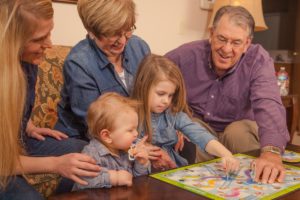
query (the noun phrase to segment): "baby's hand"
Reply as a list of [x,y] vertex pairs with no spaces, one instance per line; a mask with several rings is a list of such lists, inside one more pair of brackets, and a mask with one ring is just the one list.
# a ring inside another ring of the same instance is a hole
[[120,186],[131,186],[132,184],[132,174],[125,170],[121,170],[117,171],[117,178],[118,180],[117,185]]
[[239,170],[240,164],[239,160],[237,159],[233,156],[226,156],[222,157],[222,164],[224,169],[226,173],[235,172],[237,172]]
[[149,163],[149,156],[145,143],[148,137],[146,136],[145,135],[132,151],[132,154],[135,159],[141,164],[144,165],[148,165]]

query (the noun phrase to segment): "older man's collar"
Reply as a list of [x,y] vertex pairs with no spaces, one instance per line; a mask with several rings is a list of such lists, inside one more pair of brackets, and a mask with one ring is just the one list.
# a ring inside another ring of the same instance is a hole
[[[241,58],[240,58],[236,64],[227,71],[220,77],[219,78],[221,79],[231,74],[236,70],[245,54],[242,54]],[[215,67],[212,59],[212,55],[211,50],[209,54],[208,64],[209,68],[218,76],[215,70]]]

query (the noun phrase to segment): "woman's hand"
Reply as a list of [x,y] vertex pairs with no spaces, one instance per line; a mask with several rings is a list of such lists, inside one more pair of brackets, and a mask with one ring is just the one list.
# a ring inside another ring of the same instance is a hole
[[149,143],[145,143],[145,146],[147,150],[148,154],[149,157],[148,157],[151,161],[160,159],[161,155],[161,148],[160,148]]
[[64,177],[71,179],[77,183],[84,185],[87,185],[88,183],[80,178],[81,177],[95,177],[99,175],[99,171],[101,170],[100,166],[96,165],[96,161],[89,156],[84,154],[78,153],[70,153],[72,154],[67,154],[62,156],[56,157],[54,158],[56,159],[54,163],[54,171]]
[[152,164],[153,168],[160,170],[166,170],[176,168],[176,164],[175,163],[170,157],[168,153],[162,149],[160,149],[160,157],[156,160],[152,161]]
[[176,168],[176,164],[175,163],[170,157],[168,153],[159,147],[153,145],[151,144],[147,143],[145,144],[149,155],[149,160],[150,160],[153,167],[154,168],[160,170],[164,170],[169,169]]
[[65,134],[59,131],[50,129],[48,128],[41,128],[37,127],[33,124],[31,120],[29,120],[27,124],[26,131],[27,135],[30,137],[34,138],[38,140],[45,140],[45,137],[43,136],[49,136],[54,138],[58,140],[61,140],[69,137]]

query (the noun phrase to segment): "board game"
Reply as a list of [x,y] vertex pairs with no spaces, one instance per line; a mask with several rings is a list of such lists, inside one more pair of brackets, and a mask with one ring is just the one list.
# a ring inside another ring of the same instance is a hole
[[242,199],[246,200],[263,199],[272,199],[296,190],[300,188],[300,168],[288,165],[285,165],[286,169],[286,177],[284,183],[265,184],[254,182],[251,174],[252,172],[250,167],[254,157],[242,154],[236,154],[235,157],[240,160],[240,169],[236,174],[229,176],[221,169],[221,160],[217,159],[206,162],[191,165],[150,175],[152,177],[176,186],[211,199]]
[[282,160],[286,162],[293,163],[295,163],[300,162],[300,153],[295,152],[293,151],[285,150],[284,154],[282,156]]

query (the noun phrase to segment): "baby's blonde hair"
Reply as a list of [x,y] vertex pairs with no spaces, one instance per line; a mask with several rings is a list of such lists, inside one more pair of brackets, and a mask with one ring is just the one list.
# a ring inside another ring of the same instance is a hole
[[111,131],[112,131],[117,127],[114,127],[115,121],[115,120],[120,113],[120,112],[124,112],[130,110],[137,112],[138,106],[140,105],[137,100],[133,100],[127,97],[125,97],[113,92],[109,92],[102,95],[95,101],[91,104],[88,110],[87,117],[87,122],[90,136],[94,138],[98,138],[99,139],[98,135],[103,129],[107,129]]

